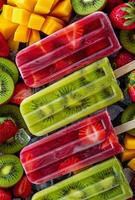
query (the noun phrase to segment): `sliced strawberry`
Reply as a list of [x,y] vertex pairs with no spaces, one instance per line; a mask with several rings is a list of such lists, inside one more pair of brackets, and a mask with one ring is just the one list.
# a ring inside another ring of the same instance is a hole
[[32,91],[31,88],[30,88],[23,83],[18,83],[15,88],[15,90],[13,96],[10,101],[12,103],[20,105],[21,102],[26,98],[32,95]]
[[101,144],[101,150],[105,150],[108,149],[108,145],[109,147],[111,143],[116,143],[117,144],[118,143],[118,139],[116,135],[113,133],[111,133],[107,139],[106,141]]
[[79,162],[80,160],[78,157],[74,156],[71,157],[63,161],[59,166],[59,170],[64,169],[73,165]]
[[79,137],[83,144],[91,144],[95,145],[94,144],[101,141],[105,139],[106,133],[106,132],[101,122],[94,122],[96,123],[91,124],[93,125],[87,126],[81,129],[79,133]]
[[66,29],[64,34],[62,38],[61,36],[61,40],[65,42],[63,43],[66,44],[70,43],[71,44],[67,47],[71,50],[75,50],[79,48],[81,44],[81,41],[75,41],[78,39],[82,37],[84,32],[84,31],[83,27],[82,27],[77,24],[75,25],[76,24],[72,24],[70,27],[70,29],[71,31],[66,32]]
[[11,118],[5,117],[1,117],[0,120],[0,143],[2,143],[6,141],[10,138],[12,137],[17,133],[18,129],[18,128],[15,123]]
[[17,197],[26,198],[30,196],[32,192],[32,184],[31,184],[26,176],[23,176],[21,180],[14,186],[13,191],[14,196]]
[[0,189],[0,200],[12,200],[12,196],[10,192],[8,190],[1,188]]
[[7,57],[9,54],[9,47],[7,42],[1,32],[0,34],[0,57]]

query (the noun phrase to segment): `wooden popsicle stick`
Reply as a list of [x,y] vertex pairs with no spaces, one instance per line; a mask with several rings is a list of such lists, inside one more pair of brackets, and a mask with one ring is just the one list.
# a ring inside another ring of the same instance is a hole
[[120,78],[122,76],[130,72],[135,69],[135,60],[131,62],[115,70],[114,73],[116,78]]
[[134,129],[135,127],[135,119],[134,119],[130,121],[120,125],[114,128],[116,132],[117,135],[119,135],[130,130]]

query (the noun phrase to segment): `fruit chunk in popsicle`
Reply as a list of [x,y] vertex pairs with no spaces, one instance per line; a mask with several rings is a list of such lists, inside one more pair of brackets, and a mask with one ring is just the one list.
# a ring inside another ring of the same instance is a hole
[[107,112],[108,111],[104,111],[91,117],[89,117],[75,124],[65,128],[60,131],[56,132],[56,133],[44,138],[37,142],[26,147],[22,150],[20,158],[23,166],[28,177],[31,182],[36,184],[40,184],[50,180],[75,171],[81,169],[90,165],[106,159],[119,153],[123,150],[121,145],[119,144],[118,139],[116,135],[112,126],[110,118]]
[[47,87],[39,92],[24,100],[21,105],[21,112],[24,119],[31,133],[37,136],[40,136],[60,128],[86,116],[92,113],[116,102],[122,99],[123,97],[122,93],[117,83],[115,78],[110,64],[108,59],[104,58],[78,71]]
[[130,187],[125,177],[119,161],[114,157],[100,164],[94,166],[78,174],[52,186],[37,193],[32,197],[32,200],[46,200],[44,199],[58,200],[62,199],[63,200],[75,200],[73,199],[82,200],[106,200],[104,199],[111,200],[124,200],[129,198],[132,197],[132,192]]
[[105,14],[101,12],[97,12],[82,19],[74,23],[44,39],[21,51],[17,55],[16,61],[22,77],[27,85],[31,87],[38,87],[51,82],[59,79],[83,67],[100,59],[108,56],[112,54],[120,49],[120,45],[116,36],[113,30],[110,22],[108,18]]

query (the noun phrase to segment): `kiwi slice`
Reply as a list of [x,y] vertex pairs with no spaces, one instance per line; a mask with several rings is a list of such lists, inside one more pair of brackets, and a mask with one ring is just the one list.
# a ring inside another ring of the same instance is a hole
[[125,49],[131,53],[135,54],[135,30],[122,30],[120,33],[120,41],[122,45]]
[[75,12],[80,15],[87,15],[91,13],[95,12],[99,10],[102,10],[103,9],[106,2],[106,0],[99,0],[101,1],[97,0],[72,0],[72,5]]
[[[129,121],[134,119],[135,117],[135,103],[134,103],[132,104],[131,104],[126,108],[122,114],[121,119],[121,123],[125,123]],[[131,129],[133,130],[128,131],[128,133],[134,136],[135,136],[135,129]]]
[[30,139],[30,138],[29,134],[28,136],[24,129],[19,129],[19,130],[16,135],[8,140],[4,143],[0,145],[0,152],[2,152],[4,154],[13,154],[18,152],[29,143]]
[[6,105],[4,105],[0,107],[0,117],[10,117],[14,120],[18,127],[19,128],[24,128],[27,132],[29,134],[31,133],[29,132],[25,123],[20,112],[19,108],[17,106],[8,104]]
[[1,69],[7,73],[11,76],[15,84],[17,83],[19,76],[18,70],[15,64],[13,64],[15,63],[5,58],[0,57],[0,69]]
[[12,186],[16,184],[21,178],[23,174],[23,169],[21,164],[19,158],[13,155],[4,155],[0,156],[0,187],[7,188]]
[[2,104],[6,102],[10,99],[13,94],[14,90],[14,83],[11,77],[5,72],[0,70],[0,104]]

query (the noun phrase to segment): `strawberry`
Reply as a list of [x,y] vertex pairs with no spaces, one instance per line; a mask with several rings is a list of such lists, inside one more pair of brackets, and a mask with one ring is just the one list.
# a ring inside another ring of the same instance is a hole
[[128,92],[132,102],[135,102],[135,70],[131,72],[128,76]]
[[110,15],[110,19],[114,27],[118,28],[119,29],[126,30],[130,30],[135,29],[135,2],[127,2],[129,3],[124,3],[119,5],[113,9]]
[[76,25],[74,24],[69,25],[72,26],[72,31],[65,32],[63,36],[62,38],[61,36],[61,40],[62,40],[64,44],[66,44],[70,43],[68,47],[70,50],[74,50],[78,49],[81,44],[81,41],[75,41],[78,39],[82,36],[84,31],[83,27],[79,27],[79,26],[77,23]]
[[17,133],[18,129],[15,123],[11,118],[5,117],[1,117],[0,120],[0,143],[2,143],[6,141],[10,138],[12,137]]
[[78,157],[74,156],[73,156],[65,160],[64,161],[64,162],[59,165],[59,170],[64,169],[73,165],[79,162],[80,160]]
[[23,83],[18,83],[15,88],[14,94],[13,95],[11,99],[10,98],[10,102],[16,104],[20,105],[21,102],[26,98],[32,95],[32,91],[31,88],[30,88]]
[[15,197],[26,198],[30,196],[32,192],[32,184],[31,184],[26,176],[23,176],[21,180],[15,185],[13,189],[13,193]]
[[94,122],[93,124],[85,127],[81,129],[79,133],[79,137],[83,144],[94,144],[105,139],[106,132],[102,124],[100,123],[102,122]]
[[0,57],[7,57],[9,54],[9,47],[7,42],[1,32],[0,33]]
[[107,11],[110,12],[112,11],[112,9],[119,5],[123,3],[123,0],[107,0],[106,7]]
[[127,64],[135,59],[135,56],[127,51],[125,50],[121,50],[123,51],[120,51],[118,55],[115,57],[114,62],[115,66],[118,68],[125,65],[126,64]]
[[12,200],[12,198],[11,194],[8,190],[0,188],[0,200]]
[[6,0],[0,0],[0,8],[1,10],[3,6],[6,2]]

